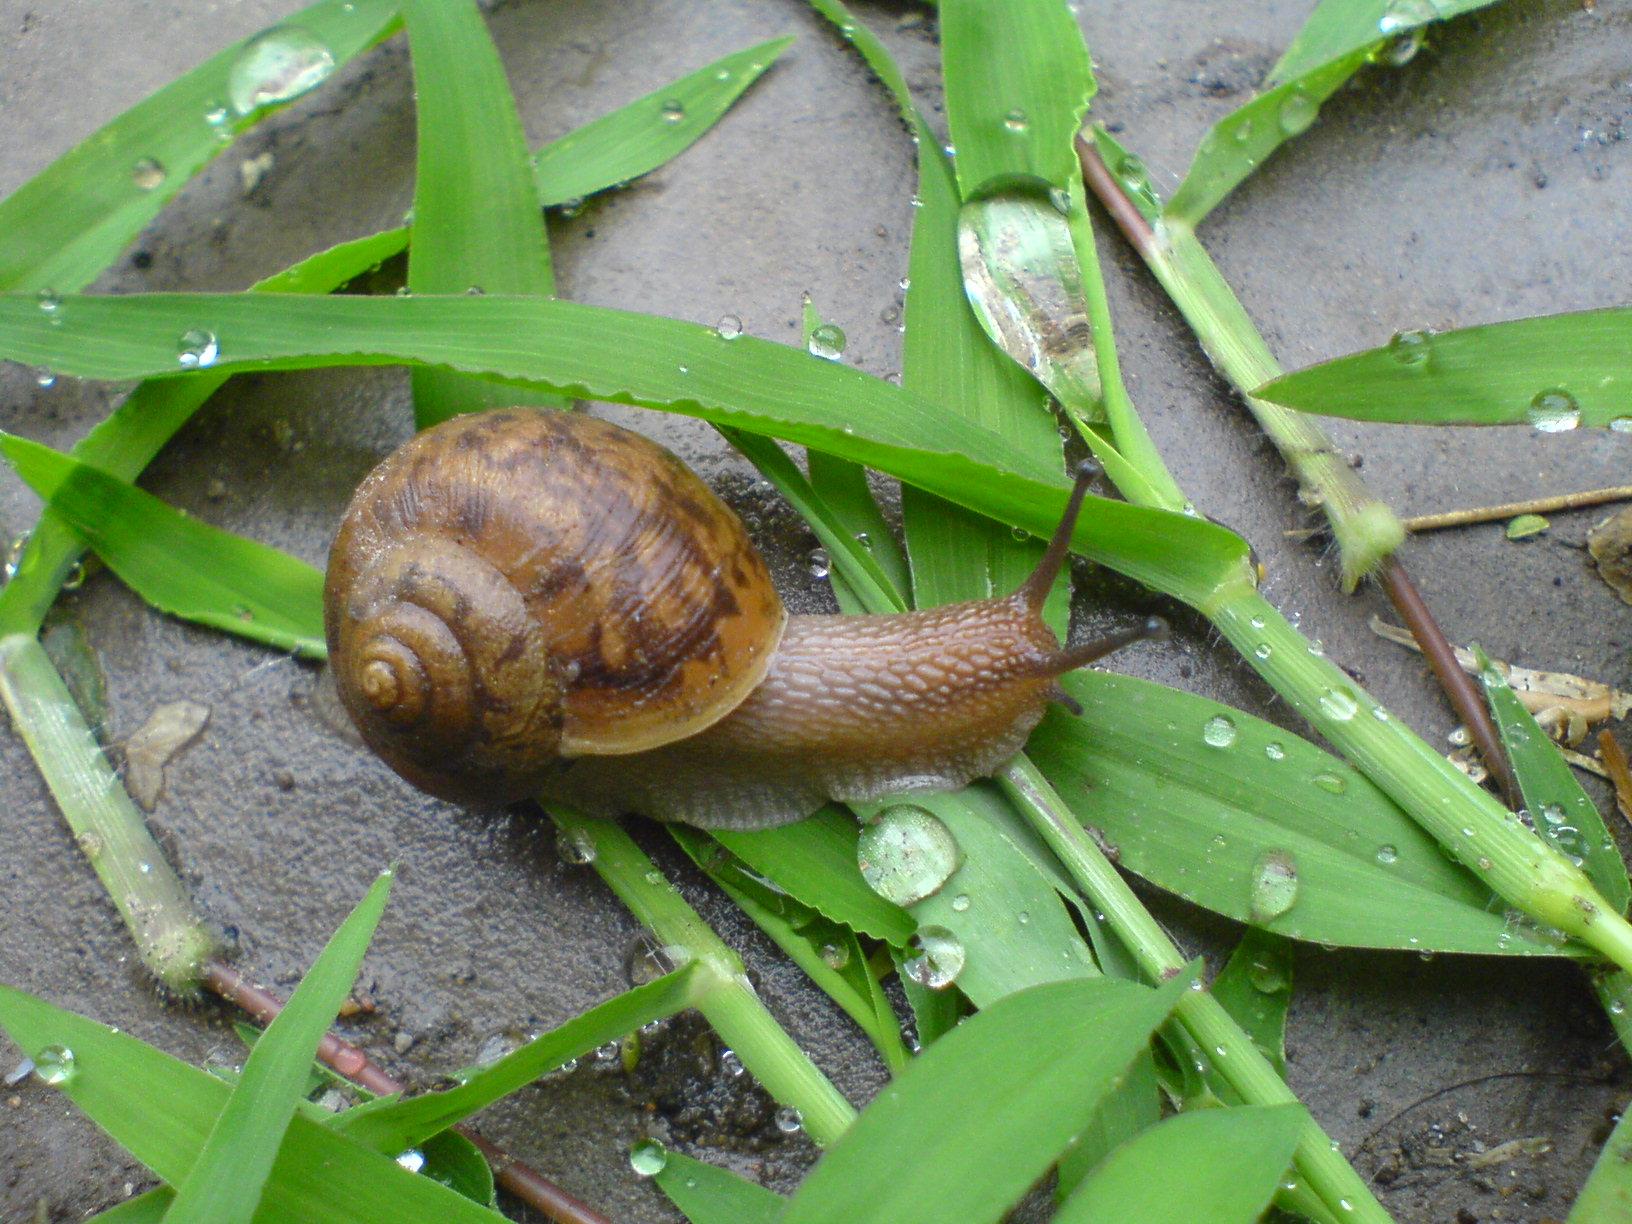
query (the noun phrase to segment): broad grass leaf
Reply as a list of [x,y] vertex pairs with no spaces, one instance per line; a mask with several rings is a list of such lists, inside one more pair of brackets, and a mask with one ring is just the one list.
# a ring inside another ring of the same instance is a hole
[[1210,987],[1213,995],[1284,1078],[1286,1074],[1285,1027],[1292,995],[1294,959],[1292,944],[1282,937],[1260,929],[1248,929]]
[[1397,423],[1490,425],[1525,424],[1550,432],[1582,426],[1603,426],[1622,431],[1632,429],[1632,307],[1616,307],[1528,318],[1437,333],[1403,331],[1387,345],[1314,365],[1277,378],[1252,393],[1256,396],[1303,411],[1355,419]]
[[785,1206],[785,1199],[726,1169],[694,1159],[679,1152],[668,1151],[663,1168],[652,1179],[691,1224],[776,1224]]
[[966,1224],[999,1219],[1090,1121],[1100,1102],[1147,1044],[1189,983],[1181,978],[1158,990],[1105,979],[1059,982],[1010,994],[970,1018],[924,1051],[902,1076],[880,1094],[808,1176],[788,1205],[783,1224],[826,1222],[909,1224],[956,1220]]
[[1111,1154],[1054,1216],[1055,1224],[1093,1224],[1115,1220],[1138,1221],[1142,1224],[1252,1224],[1259,1219],[1277,1192],[1308,1116],[1302,1105],[1286,1105],[1199,1110],[1183,1113],[1147,1130]]
[[1238,921],[1259,923],[1283,936],[1342,946],[1514,955],[1574,954],[1505,917],[1501,902],[1361,774],[1293,733],[1222,704],[1134,678],[1092,671],[1065,677],[1064,686],[1085,708],[1081,718],[1051,709],[1028,746],[1028,754],[1080,817],[1118,847],[1120,865],[1191,901]]
[[393,875],[386,871],[331,938],[285,1005],[250,1051],[237,1082],[186,1177],[177,1184],[177,1195],[164,1219],[173,1224],[247,1224],[254,1217],[286,1130],[309,1087],[308,1080],[316,1050],[351,988],[388,899]]

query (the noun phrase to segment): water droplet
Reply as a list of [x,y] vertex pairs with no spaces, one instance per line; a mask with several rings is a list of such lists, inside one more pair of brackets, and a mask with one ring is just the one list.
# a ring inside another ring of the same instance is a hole
[[951,901],[951,907],[954,912],[962,913],[968,911],[970,904],[970,899],[967,894],[959,894]]
[[663,1144],[654,1139],[644,1139],[633,1146],[630,1151],[629,1158],[631,1168],[639,1177],[650,1178],[661,1172],[667,1164],[667,1151]]
[[1345,690],[1337,688],[1329,688],[1319,697],[1319,705],[1322,712],[1336,721],[1345,722],[1353,718],[1358,710],[1358,704],[1353,695]]
[[585,830],[564,828],[558,831],[555,844],[557,856],[561,862],[574,866],[583,866],[593,863],[596,857],[596,847],[590,835]]
[[233,63],[228,76],[228,94],[231,105],[239,115],[248,115],[264,107],[292,101],[318,86],[334,71],[335,61],[328,48],[310,33],[296,26],[284,26],[257,35],[246,43]]
[[1271,742],[1265,745],[1264,751],[1267,758],[1272,761],[1279,761],[1285,758],[1285,751],[1283,746],[1278,742]]
[[1020,911],[1017,915],[1017,922],[1021,925],[1025,925],[1029,924],[1030,920],[1029,912],[1025,911]]
[[1424,366],[1431,355],[1432,341],[1432,333],[1425,329],[1409,329],[1396,332],[1389,342],[1388,348],[1393,358],[1402,365],[1417,367]]
[[37,306],[41,312],[49,315],[57,313],[61,305],[61,300],[58,294],[50,289],[40,289],[36,296]]
[[215,365],[219,355],[219,348],[216,336],[206,329],[195,328],[187,331],[180,338],[177,348],[177,361],[184,369],[203,369]]
[[1431,0],[1389,0],[1378,23],[1379,33],[1386,36],[1396,34],[1415,25],[1433,20],[1437,15]]
[[1004,126],[1010,132],[1018,135],[1026,133],[1029,127],[1027,118],[1023,110],[1017,108],[1009,111],[1004,120]]
[[420,1150],[411,1148],[400,1153],[396,1158],[396,1163],[411,1173],[420,1173],[424,1168],[426,1161],[424,1154]]
[[674,98],[669,98],[662,103],[661,112],[662,121],[667,124],[677,124],[684,120],[686,113],[686,108],[681,100]]
[[1285,991],[1290,984],[1288,976],[1280,965],[1265,961],[1254,960],[1248,965],[1247,974],[1249,982],[1255,990],[1265,994],[1276,994]]
[[1426,37],[1424,29],[1414,28],[1393,37],[1381,50],[1378,57],[1381,61],[1392,67],[1403,67],[1412,61],[1424,45]]
[[827,360],[838,361],[846,348],[846,336],[842,329],[833,324],[825,323],[813,329],[807,342],[807,349],[812,355]]
[[1391,863],[1399,862],[1400,852],[1392,846],[1385,843],[1377,848],[1377,861],[1386,867]]
[[1314,775],[1312,781],[1319,788],[1331,794],[1342,794],[1346,791],[1347,785],[1345,779],[1340,775],[1330,772],[1322,772]]
[[1267,643],[1260,643],[1255,646],[1253,653],[1255,657],[1261,660],[1266,660],[1270,658],[1272,654],[1272,647]]
[[1253,629],[1260,630],[1265,629],[1266,621],[1262,615],[1255,615],[1249,620],[1249,624]]
[[1233,133],[1233,138],[1237,144],[1246,144],[1252,137],[1254,126],[1250,118],[1247,118],[1238,123]]
[[1607,426],[1611,431],[1623,433],[1632,433],[1632,414],[1613,418],[1607,422]]
[[1216,748],[1228,748],[1237,741],[1237,728],[1233,721],[1225,715],[1215,715],[1204,724],[1203,737],[1205,743]]
[[151,191],[162,185],[166,177],[166,171],[162,163],[151,157],[144,157],[134,163],[131,172],[131,178],[134,185],[142,191]]
[[231,139],[230,121],[232,117],[232,113],[224,103],[216,102],[208,107],[204,113],[204,121],[215,134],[217,139],[225,142]]
[[741,336],[743,332],[742,320],[737,316],[732,314],[728,314],[721,317],[715,326],[716,333],[721,339],[733,340]]
[[1296,136],[1307,130],[1313,123],[1318,112],[1318,104],[1300,89],[1294,89],[1285,96],[1280,105],[1278,118],[1281,129],[1288,136]]
[[1290,911],[1296,903],[1299,884],[1295,862],[1289,853],[1279,850],[1270,850],[1260,855],[1254,862],[1250,879],[1249,912],[1252,921],[1260,925],[1268,923]]
[[1580,421],[1580,408],[1573,395],[1561,389],[1553,388],[1538,393],[1532,400],[1526,414],[1527,420],[1537,431],[1551,433],[1563,432],[1576,428]]
[[850,958],[850,951],[847,945],[839,943],[827,943],[821,948],[820,955],[824,963],[833,970],[842,970],[848,965]]
[[1049,191],[1048,196],[1050,203],[1056,211],[1063,216],[1069,216],[1072,205],[1071,196],[1067,190],[1055,187]]
[[812,577],[816,579],[826,579],[831,571],[831,564],[829,554],[825,548],[819,547],[811,550],[807,559],[807,567]]
[[1309,655],[1316,657],[1324,657],[1324,645],[1322,640],[1318,638],[1314,638],[1309,641],[1307,648]]
[[34,1073],[43,1083],[57,1087],[66,1087],[72,1083],[77,1073],[75,1056],[70,1048],[57,1044],[47,1046],[34,1056]]
[[898,905],[907,906],[936,893],[961,864],[961,850],[952,832],[931,812],[914,804],[899,804],[891,807],[863,828],[857,846],[858,865],[866,882],[875,892]]
[[728,1078],[738,1078],[745,1073],[745,1068],[740,1058],[732,1049],[726,1048],[721,1051],[718,1062],[721,1071]]
[[48,389],[54,386],[57,381],[57,376],[51,370],[42,368],[36,374],[35,380],[37,385],[43,389]]
[[918,954],[904,963],[903,970],[912,981],[928,989],[937,990],[945,989],[953,983],[963,968],[966,958],[965,949],[954,933],[938,925],[921,927],[913,941]]
[[784,1134],[795,1134],[803,1129],[803,1121],[801,1112],[795,1107],[785,1107],[778,1110],[775,1116],[775,1124],[778,1130]]
[[684,947],[677,945],[658,946],[650,937],[643,935],[636,938],[626,954],[624,964],[626,977],[632,986],[644,985],[672,972],[690,959],[690,954]]

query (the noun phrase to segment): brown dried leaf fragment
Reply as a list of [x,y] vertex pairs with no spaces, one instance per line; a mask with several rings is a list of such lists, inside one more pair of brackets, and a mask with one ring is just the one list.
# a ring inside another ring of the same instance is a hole
[[1587,540],[1587,549],[1604,581],[1627,603],[1632,604],[1632,507],[1626,507],[1589,529]]
[[162,792],[165,765],[198,736],[208,722],[211,708],[196,702],[180,700],[158,705],[144,724],[130,737],[125,746],[125,783],[132,797],[146,811],[152,812]]

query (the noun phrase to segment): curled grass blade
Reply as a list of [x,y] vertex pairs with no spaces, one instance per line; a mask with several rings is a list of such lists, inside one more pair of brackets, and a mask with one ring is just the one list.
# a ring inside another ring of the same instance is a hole
[[[1038,536],[1049,534],[1064,506],[1064,475],[992,431],[943,413],[916,395],[851,369],[748,336],[729,341],[698,325],[565,302],[497,297],[417,298],[317,298],[258,295],[133,295],[115,298],[73,297],[46,313],[29,296],[0,295],[0,355],[100,378],[147,377],[175,370],[175,337],[207,324],[220,340],[219,368],[303,368],[339,364],[432,363],[536,385],[568,395],[665,409],[801,443],[867,464]],[[1224,528],[1187,516],[1092,497],[1072,539],[1077,550],[1192,603],[1206,603],[1219,590],[1244,580],[1245,544]]]
[[[48,292],[75,292],[97,277],[198,171],[226,149],[234,135],[272,111],[265,108],[234,122],[228,108],[228,77],[248,39],[223,50],[130,109],[79,144],[0,204],[0,289]],[[391,33],[398,6],[385,0],[325,1],[291,15],[282,25],[299,27],[322,43],[338,66]]]
[[283,1008],[251,1050],[239,1078],[164,1218],[171,1224],[247,1224],[253,1218],[288,1125],[307,1090],[311,1066],[319,1044],[351,988],[389,896],[392,873],[383,873],[333,936]]
[[1089,1224],[1096,1221],[1137,1220],[1144,1224],[1251,1224],[1259,1219],[1278,1190],[1307,1115],[1301,1104],[1200,1110],[1180,1114],[1144,1132],[1116,1151],[1085,1181],[1056,1215],[1054,1224]]
[[1546,432],[1592,425],[1632,431],[1628,394],[1632,389],[1632,308],[1619,307],[1514,320],[1439,333],[1403,332],[1390,344],[1305,368],[1272,380],[1252,394],[1289,407],[1326,415],[1395,423],[1484,425],[1529,424]]
[[[417,164],[407,283],[413,293],[481,293],[553,295],[554,283],[545,229],[530,178],[526,140],[504,71],[475,0],[405,0],[403,11],[413,61],[417,123]],[[441,369],[419,368],[412,372],[415,421],[421,429],[457,414],[523,402],[560,407],[558,398],[522,392]]]
[[121,580],[161,611],[308,657],[322,657],[325,652],[321,614],[322,572],[275,548],[199,522],[132,485],[36,443],[0,433],[0,452],[29,486],[80,533]]
[[1292,946],[1288,940],[1261,929],[1248,929],[1211,986],[1212,994],[1250,1037],[1283,1078],[1286,1074],[1285,1027],[1292,991],[1294,958]]
[[845,1138],[830,1150],[793,1197],[783,1218],[786,1224],[836,1220],[906,1224],[954,1219],[972,1224],[999,1218],[1089,1122],[1097,1106],[1170,1012],[1189,982],[1179,979],[1160,990],[1100,979],[1049,984],[1009,995],[973,1016],[928,1049],[864,1111]]
[[1064,688],[1085,707],[1081,718],[1051,710],[1030,742],[1028,754],[1082,819],[1119,848],[1121,866],[1199,905],[1242,922],[1256,922],[1283,936],[1345,946],[1513,955],[1575,953],[1506,918],[1488,887],[1443,854],[1433,840],[1361,773],[1294,734],[1222,704],[1136,679],[1100,671],[1064,677]]

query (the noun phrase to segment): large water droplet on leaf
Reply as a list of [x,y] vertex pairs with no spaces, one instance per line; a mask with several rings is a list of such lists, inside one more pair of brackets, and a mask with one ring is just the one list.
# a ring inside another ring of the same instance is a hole
[[261,108],[291,101],[315,88],[334,71],[335,61],[328,48],[310,33],[296,26],[286,26],[264,32],[247,42],[233,63],[228,76],[228,95],[233,108],[241,115],[248,115]]
[[932,813],[917,805],[901,804],[892,807],[863,828],[857,846],[858,867],[872,890],[898,905],[909,906],[937,892],[961,864],[961,850],[952,832]]

